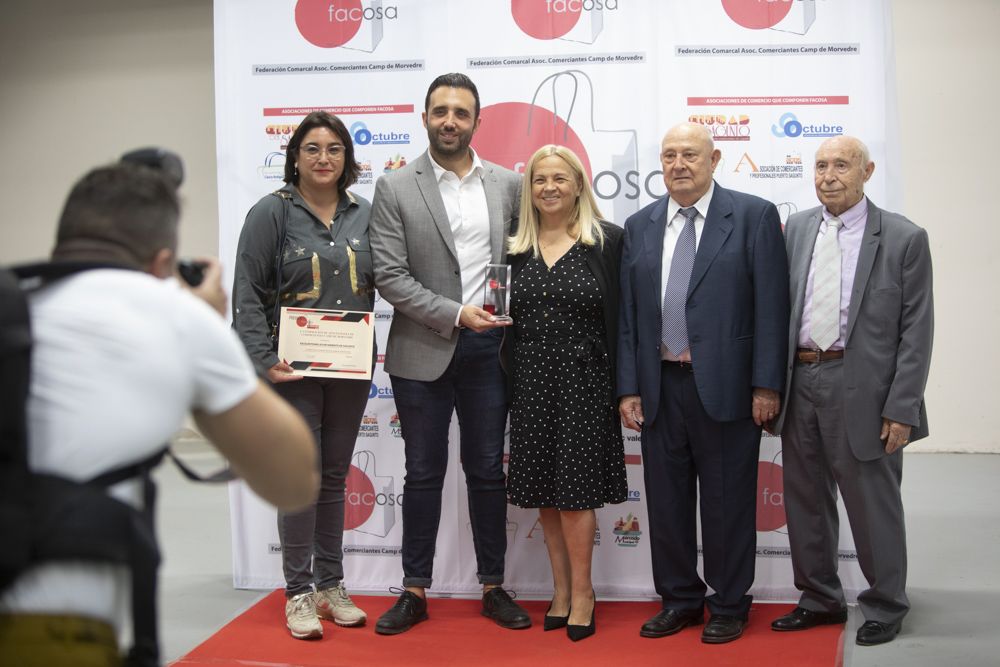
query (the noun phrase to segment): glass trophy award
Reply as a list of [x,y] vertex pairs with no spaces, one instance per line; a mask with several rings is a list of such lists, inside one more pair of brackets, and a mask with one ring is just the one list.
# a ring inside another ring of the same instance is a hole
[[509,311],[510,285],[511,275],[510,266],[505,264],[487,264],[483,309],[493,315],[498,322],[512,322]]

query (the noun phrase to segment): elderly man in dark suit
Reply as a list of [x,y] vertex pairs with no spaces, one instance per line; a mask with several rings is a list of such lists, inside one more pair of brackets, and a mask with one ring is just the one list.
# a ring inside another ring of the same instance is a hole
[[425,589],[430,587],[448,453],[448,432],[453,413],[458,413],[462,464],[468,487],[469,510],[480,582],[484,588],[482,613],[507,629],[529,628],[531,619],[502,588],[506,543],[506,487],[502,461],[508,396],[500,363],[501,323],[482,308],[487,265],[505,260],[505,243],[520,202],[520,177],[507,169],[480,159],[469,145],[481,122],[479,94],[473,82],[462,73],[440,75],[430,84],[422,117],[430,143],[429,150],[401,170],[381,177],[376,185],[370,224],[376,287],[395,310],[386,348],[385,369],[390,376],[405,447],[402,560],[404,589],[396,604],[376,622],[376,633],[399,634],[428,617]]
[[909,605],[905,592],[906,558],[904,518],[900,492],[903,446],[928,434],[923,395],[929,368],[933,331],[932,271],[927,233],[902,216],[882,210],[864,196],[864,185],[875,170],[866,147],[854,137],[835,137],[824,142],[815,155],[815,189],[822,206],[791,216],[786,227],[786,244],[790,260],[792,308],[785,407],[774,428],[782,434],[785,501],[795,585],[803,593],[796,610],[772,622],[773,630],[788,631],[846,622],[846,602],[837,571],[839,520],[836,502],[838,486],[852,527],[859,564],[870,586],[857,597],[865,622],[857,631],[857,645],[881,644],[896,638]]
[[[705,643],[725,643],[741,636],[750,606],[756,547],[755,502],[761,426],[778,414],[784,384],[788,317],[787,260],[776,206],[757,197],[722,188],[713,181],[713,172],[721,156],[705,127],[685,122],[668,131],[661,144],[661,162],[669,195],[627,218],[621,276],[622,300],[618,374],[619,406],[624,425],[641,433],[654,582],[664,609],[642,626],[642,637],[662,637],[703,622],[706,603],[712,615],[701,636]],[[705,582],[697,572],[696,508],[699,491]],[[715,592],[706,598],[706,582]]]

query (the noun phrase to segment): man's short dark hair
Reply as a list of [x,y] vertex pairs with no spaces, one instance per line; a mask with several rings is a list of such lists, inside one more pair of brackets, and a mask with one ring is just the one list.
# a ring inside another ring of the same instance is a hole
[[479,117],[481,107],[479,94],[475,84],[467,75],[460,73],[447,73],[439,76],[433,80],[428,89],[425,99],[425,112],[429,111],[430,99],[433,92],[440,87],[451,87],[469,90],[475,99],[475,110],[474,119]]
[[343,172],[337,183],[338,194],[343,195],[349,187],[355,183],[360,173],[360,166],[356,160],[354,146],[350,133],[342,120],[338,117],[325,111],[314,111],[307,115],[296,129],[289,140],[286,150],[286,156],[283,182],[298,186],[299,177],[295,165],[299,155],[299,149],[306,134],[317,127],[324,127],[328,129],[341,140],[345,148]]
[[118,163],[94,169],[81,178],[74,186],[65,202],[58,226],[56,246],[78,241],[109,245],[124,250],[141,264],[151,261],[161,249],[176,250],[180,205],[175,187],[161,171],[133,164]]

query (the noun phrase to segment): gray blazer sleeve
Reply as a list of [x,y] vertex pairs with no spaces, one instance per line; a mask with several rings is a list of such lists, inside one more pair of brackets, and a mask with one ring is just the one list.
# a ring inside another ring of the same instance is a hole
[[882,412],[882,416],[894,421],[915,426],[922,424],[919,415],[929,371],[933,334],[933,315],[932,270],[928,236],[925,230],[919,228],[909,239],[903,254],[901,277],[901,307],[899,317],[899,334],[895,373]]

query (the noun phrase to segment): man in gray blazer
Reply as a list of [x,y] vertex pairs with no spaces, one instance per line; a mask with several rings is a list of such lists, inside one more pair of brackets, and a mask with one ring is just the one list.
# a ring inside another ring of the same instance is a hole
[[508,629],[529,628],[531,619],[502,588],[506,542],[506,488],[502,462],[507,403],[504,374],[500,365],[501,323],[482,308],[487,264],[505,260],[505,240],[519,212],[520,176],[504,168],[481,160],[469,145],[480,123],[480,99],[474,83],[464,74],[445,74],[435,79],[429,87],[422,116],[430,144],[428,151],[399,171],[383,176],[376,184],[370,227],[377,290],[395,309],[386,349],[385,368],[390,376],[405,447],[402,559],[404,591],[393,607],[378,620],[375,629],[379,634],[399,634],[428,617],[425,589],[430,587],[448,453],[448,432],[453,412],[457,412],[460,429],[460,453],[467,484],[470,520],[483,598],[482,614]]
[[910,606],[905,592],[906,554],[904,519],[900,490],[904,445],[928,435],[923,396],[929,369],[933,330],[932,270],[927,233],[904,217],[878,208],[864,196],[864,184],[875,170],[865,145],[853,137],[836,137],[823,142],[815,156],[815,189],[822,206],[791,216],[785,229],[790,268],[791,318],[786,403],[773,428],[782,435],[785,503],[795,585],[802,593],[797,609],[771,623],[774,630],[788,631],[846,622],[846,602],[838,574],[838,486],[852,527],[859,565],[870,587],[857,596],[865,621],[857,631],[856,644],[874,646],[894,639]]

